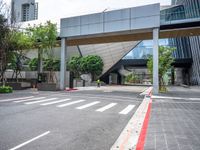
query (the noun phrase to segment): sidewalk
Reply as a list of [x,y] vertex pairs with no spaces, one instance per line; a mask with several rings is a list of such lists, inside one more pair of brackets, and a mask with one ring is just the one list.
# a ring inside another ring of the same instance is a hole
[[[185,88],[179,87],[169,87],[169,94],[164,94],[164,96],[172,97],[176,96],[177,97],[181,97],[184,99],[162,98],[153,99],[151,115],[148,127],[146,139],[145,144],[145,150],[200,150],[200,100],[198,100],[200,98],[200,88],[198,87]],[[196,100],[189,100],[190,97],[198,99]]]

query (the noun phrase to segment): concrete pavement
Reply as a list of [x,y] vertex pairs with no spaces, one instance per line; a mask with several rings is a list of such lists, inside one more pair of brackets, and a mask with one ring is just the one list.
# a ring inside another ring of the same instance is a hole
[[161,94],[155,98],[153,98],[152,108],[151,115],[148,127],[148,131],[145,144],[145,150],[199,150],[200,148],[200,88],[198,87],[185,88],[181,87],[170,87],[168,94]]

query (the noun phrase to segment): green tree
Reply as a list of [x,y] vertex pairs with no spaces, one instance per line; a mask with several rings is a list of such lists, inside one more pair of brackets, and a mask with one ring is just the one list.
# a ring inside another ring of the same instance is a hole
[[12,42],[11,41],[12,45],[12,48],[13,46],[14,50],[11,56],[13,56],[10,58],[12,58],[9,63],[10,63],[10,67],[14,70],[12,78],[14,77],[14,73],[15,74],[15,78],[17,82],[18,80],[18,76],[22,74],[20,72],[22,69],[22,60],[25,60],[26,56],[25,58],[25,54],[24,52],[32,47],[33,43],[28,33],[27,35],[27,32],[23,32],[18,30],[14,30],[13,29],[11,38]]
[[[171,67],[171,65],[174,61],[174,59],[172,55],[172,54],[174,50],[174,48],[161,46],[159,48],[159,90],[162,91],[166,91],[166,87],[165,86],[163,76],[164,78],[164,76]],[[151,55],[148,60],[147,65],[149,71],[152,76],[153,73],[153,58]]]
[[34,43],[34,47],[38,49],[38,59],[39,57],[38,66],[38,72],[41,73],[43,72],[43,53],[46,52],[49,56],[49,57],[53,58],[53,47],[54,47],[56,43],[57,33],[57,29],[56,24],[54,24],[49,21],[48,21],[43,25],[41,24],[37,26],[31,27],[28,28],[28,32],[29,31],[31,36]]
[[97,76],[98,77],[102,72],[103,70],[103,62],[100,56],[92,55],[87,55],[89,56],[81,57],[80,56],[72,57],[72,58],[68,63],[69,70],[73,72],[77,78],[79,76],[82,74],[86,74],[90,73],[92,76],[93,82]]
[[60,60],[59,59],[49,58],[47,59],[45,59],[44,64],[44,70],[47,71],[59,71],[60,69]]
[[90,73],[92,76],[92,80],[94,81],[96,77],[97,77],[102,73],[103,69],[103,65],[104,65],[102,60],[100,56],[94,55],[89,55],[85,57],[82,57],[80,67],[81,72],[84,73]]
[[75,57],[72,57],[70,61],[69,61],[67,65],[70,71],[74,73],[75,77],[79,77],[81,73],[81,69],[80,68],[82,57],[78,56],[73,56]]
[[4,83],[3,84],[4,87],[5,85],[5,75],[4,75],[6,70],[7,62],[6,64],[7,60],[7,52],[6,48],[7,46],[6,41],[7,35],[9,31],[9,29],[7,25],[7,20],[5,16],[3,11],[1,10],[5,9],[5,5],[2,0],[0,0],[0,82]]
[[3,86],[5,86],[5,82],[6,78],[5,77],[5,70],[6,72],[8,62],[10,61],[12,57],[12,53],[15,48],[14,45],[13,40],[14,42],[13,34],[15,31],[16,27],[14,28],[9,28],[14,25],[9,23],[9,19],[7,15],[6,16],[6,12],[8,12],[8,9],[5,3],[1,0],[0,1],[0,82],[2,82]]

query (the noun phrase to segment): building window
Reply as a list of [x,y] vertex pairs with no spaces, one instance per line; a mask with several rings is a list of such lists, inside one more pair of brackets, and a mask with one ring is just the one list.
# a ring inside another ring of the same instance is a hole
[[38,3],[35,3],[34,7],[35,5],[34,14],[34,19],[37,20],[38,18]]
[[29,13],[30,5],[28,4],[23,4],[22,7],[22,21],[28,21],[29,19]]

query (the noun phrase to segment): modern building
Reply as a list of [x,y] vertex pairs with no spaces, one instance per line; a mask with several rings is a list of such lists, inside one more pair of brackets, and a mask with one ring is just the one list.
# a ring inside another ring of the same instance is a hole
[[[191,67],[182,71],[183,73],[183,78],[185,78],[185,74],[189,76],[190,80],[190,83],[194,85],[200,85],[200,36],[189,36],[191,37],[177,38],[175,40],[171,40],[177,45],[178,48],[183,50],[184,51],[183,53],[189,56],[190,54],[193,62]],[[176,5],[177,8],[179,8],[179,12],[184,12],[181,14],[183,18],[189,18],[194,19],[198,17],[200,17],[200,0],[173,0],[172,3],[172,5]]]
[[[200,36],[193,36],[191,33],[191,36],[187,37],[186,36],[174,38],[164,39],[160,40],[160,44],[158,45],[168,46],[176,48],[173,54],[175,61],[173,65],[175,68],[175,75],[174,79],[176,80],[175,84],[199,85],[200,85],[200,47]],[[111,68],[107,75],[104,75],[104,79],[107,78],[108,80],[109,73],[116,74],[120,76],[121,68],[125,69],[128,68],[128,70],[133,70],[140,74],[143,74],[147,72],[146,66],[147,62],[147,57],[153,53],[152,41],[142,41],[139,45],[132,49],[127,55]],[[187,19],[194,20],[200,17],[200,0],[173,0],[171,6],[165,7],[161,10],[161,20],[169,21],[174,21]],[[141,71],[142,68],[142,73]],[[118,81],[120,84],[119,80]]]
[[35,20],[38,18],[38,3],[35,2],[35,0],[12,0],[11,5],[11,21],[14,22],[18,23],[19,22],[24,22],[28,21]]

